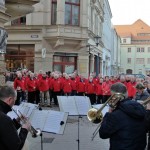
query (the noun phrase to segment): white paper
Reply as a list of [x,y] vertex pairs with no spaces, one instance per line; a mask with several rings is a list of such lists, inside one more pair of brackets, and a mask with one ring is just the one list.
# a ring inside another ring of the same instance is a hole
[[78,113],[74,98],[74,96],[58,96],[58,100],[60,109],[60,111],[64,112],[68,112],[70,116],[71,115],[78,115]]
[[65,96],[59,96],[58,99],[59,104],[60,108],[61,111],[65,112],[69,112],[69,115],[87,115],[88,110],[91,108],[91,104],[89,98],[85,96],[67,96],[69,97]]
[[59,134],[60,130],[60,122],[63,121],[64,115],[64,113],[62,113],[55,111],[49,111],[48,116],[45,123],[43,130],[44,131],[55,133]]
[[[32,125],[35,129],[39,128],[41,131],[54,133],[59,134],[63,134],[64,128],[67,120],[66,113],[62,112],[55,111],[49,110],[44,110],[40,111],[38,110],[34,110],[31,116],[31,120],[30,120]],[[61,121],[65,122],[64,123],[64,125],[60,125]]]
[[74,99],[75,97],[75,101],[78,111],[79,115],[87,115],[88,110],[92,107],[91,106],[89,98],[84,96],[75,96]]
[[38,110],[34,110],[31,116],[30,120],[33,127],[37,129],[38,128],[42,130],[44,126],[48,113],[48,111],[44,110],[40,111]]

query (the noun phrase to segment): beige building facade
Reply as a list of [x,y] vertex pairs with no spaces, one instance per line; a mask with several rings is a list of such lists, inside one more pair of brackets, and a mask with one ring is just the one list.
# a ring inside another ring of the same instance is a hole
[[102,50],[103,44],[100,38],[97,46],[95,42],[94,37],[102,37],[102,24],[104,20],[103,15],[104,15],[103,8],[103,1],[97,0],[41,0],[40,3],[34,5],[34,12],[18,19],[5,24],[5,28],[6,28],[9,35],[8,38],[7,55],[6,53],[5,60],[7,65],[7,69],[12,71],[19,68],[27,68],[32,71],[37,72],[40,70],[47,71],[51,71],[58,70],[56,71],[71,73],[76,69],[80,75],[81,74],[87,77],[90,72],[97,72],[97,74],[101,72],[102,62]]
[[7,39],[8,35],[5,29],[4,28],[4,24],[13,19],[24,15],[33,11],[34,8],[31,6],[34,4],[40,1],[38,0],[24,0],[20,1],[14,0],[0,0],[0,81],[1,85],[4,85],[5,81],[5,78],[3,74],[4,73],[6,69],[5,56],[6,51]]
[[150,26],[146,24],[146,23],[139,19],[137,21],[130,25],[119,25],[115,26],[115,28],[118,34],[121,38],[121,52],[120,50],[121,56],[121,73],[129,73],[139,74],[150,75]]

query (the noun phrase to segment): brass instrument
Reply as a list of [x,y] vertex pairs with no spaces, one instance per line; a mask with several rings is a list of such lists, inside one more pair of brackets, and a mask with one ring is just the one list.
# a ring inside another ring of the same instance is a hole
[[[29,131],[31,134],[33,138],[35,138],[40,135],[42,134],[40,129],[35,129],[32,125]],[[24,116],[19,110],[15,111],[17,110],[12,109],[18,117],[22,123],[23,124],[27,122],[27,118],[25,117]],[[19,116],[19,114],[20,114],[20,115]]]
[[142,102],[141,101],[141,105],[143,105],[146,109],[147,104],[150,103],[150,97],[147,98],[147,99]]
[[100,107],[101,108],[97,110],[96,108],[91,108],[88,112],[87,116],[88,120],[92,122],[93,123],[97,124],[100,123],[94,132],[92,137],[92,141],[94,139],[98,132],[98,130],[101,124],[103,117],[102,111],[107,104],[110,105],[108,106],[114,109],[117,107],[118,102],[124,99],[125,97],[123,94],[119,93],[115,93]]

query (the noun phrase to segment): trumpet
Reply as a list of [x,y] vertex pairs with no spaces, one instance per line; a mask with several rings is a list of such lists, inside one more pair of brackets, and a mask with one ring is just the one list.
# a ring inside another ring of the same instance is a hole
[[101,124],[103,117],[102,111],[107,104],[110,105],[108,106],[114,109],[117,107],[118,102],[124,99],[125,97],[123,94],[119,93],[115,93],[100,107],[101,108],[97,110],[96,108],[91,108],[88,112],[87,116],[88,120],[92,122],[93,123],[97,124],[100,123],[94,132],[92,137],[92,141],[93,141],[98,132],[101,125]]
[[[32,126],[31,126],[29,131],[31,134],[33,138],[35,138],[43,133],[41,131],[40,129],[36,129]],[[18,117],[23,124],[27,122],[27,118],[25,117],[24,116],[19,110],[15,111],[17,110],[12,109],[14,112]],[[19,116],[19,114],[20,114],[20,115]]]

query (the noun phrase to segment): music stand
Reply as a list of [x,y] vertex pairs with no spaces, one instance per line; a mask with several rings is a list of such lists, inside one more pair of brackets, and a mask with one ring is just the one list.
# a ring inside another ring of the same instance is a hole
[[91,104],[89,98],[84,96],[58,96],[58,101],[60,109],[60,111],[67,112],[69,113],[69,116],[78,116],[78,139],[76,140],[78,143],[78,150],[80,150],[80,118],[82,118],[82,116],[86,116],[88,111],[91,107]]

